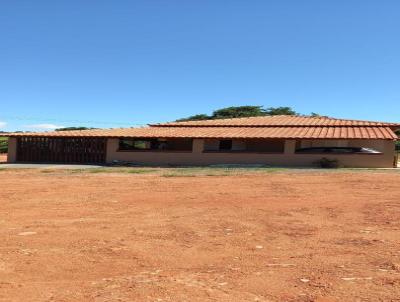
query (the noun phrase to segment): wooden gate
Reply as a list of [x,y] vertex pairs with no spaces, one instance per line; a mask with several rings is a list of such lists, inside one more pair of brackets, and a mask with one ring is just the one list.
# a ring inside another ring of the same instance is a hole
[[48,163],[52,162],[61,163],[105,163],[106,157],[106,138],[70,138],[64,137],[60,138],[42,137],[21,137],[17,139],[17,162],[39,162]]

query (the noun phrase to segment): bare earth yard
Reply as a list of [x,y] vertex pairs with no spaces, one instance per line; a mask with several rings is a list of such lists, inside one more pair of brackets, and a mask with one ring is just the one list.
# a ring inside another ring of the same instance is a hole
[[100,170],[94,173],[80,171],[12,170],[0,170],[0,222],[1,226],[0,257],[0,301],[213,301],[400,301],[400,173],[380,171],[276,171],[259,173],[247,172],[223,175],[160,173],[154,170],[110,173]]

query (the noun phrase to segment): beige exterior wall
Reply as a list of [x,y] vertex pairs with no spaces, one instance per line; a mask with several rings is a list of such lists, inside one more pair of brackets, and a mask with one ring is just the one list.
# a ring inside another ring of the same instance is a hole
[[118,151],[119,139],[108,139],[107,148],[107,162],[110,163],[115,160],[120,161],[130,162],[138,164],[161,165],[201,165],[224,164],[262,164],[274,166],[312,166],[314,162],[324,157],[339,160],[340,164],[345,167],[369,167],[373,168],[378,167],[393,167],[395,142],[394,141],[382,140],[354,140],[338,141],[332,140],[328,141],[315,140],[305,141],[305,146],[312,145],[324,144],[343,146],[356,146],[371,147],[384,153],[376,155],[370,154],[337,154],[333,155],[311,154],[295,154],[296,140],[286,140],[284,153],[271,154],[265,153],[237,153],[203,152],[204,146],[204,139],[195,139],[193,142],[193,152],[155,152],[147,151],[143,152],[139,151]]
[[17,144],[17,139],[15,138],[8,138],[8,147],[7,162],[12,163],[16,162]]

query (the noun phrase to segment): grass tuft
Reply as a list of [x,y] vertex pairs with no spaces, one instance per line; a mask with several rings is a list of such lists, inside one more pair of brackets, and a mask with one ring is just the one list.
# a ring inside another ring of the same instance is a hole
[[158,172],[158,170],[152,169],[131,169],[133,170],[128,170],[125,172],[132,174],[142,174],[151,173]]
[[50,169],[49,169],[44,169],[39,171],[42,173],[53,173],[57,171]]

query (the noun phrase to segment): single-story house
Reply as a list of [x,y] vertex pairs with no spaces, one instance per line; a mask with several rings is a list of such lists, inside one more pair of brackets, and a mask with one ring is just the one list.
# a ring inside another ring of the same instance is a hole
[[106,129],[33,133],[9,133],[9,143],[8,162],[48,162],[71,163],[102,163],[125,162],[150,165],[202,165],[225,164],[260,164],[280,166],[311,166],[322,158],[337,160],[340,165],[347,167],[392,167],[397,165],[395,154],[395,142],[398,138],[394,131],[400,128],[400,124],[396,123],[365,121],[305,116],[279,116],[254,117],[196,121],[174,122],[150,125],[146,127],[136,128]]

